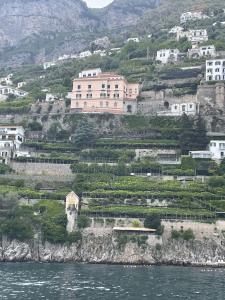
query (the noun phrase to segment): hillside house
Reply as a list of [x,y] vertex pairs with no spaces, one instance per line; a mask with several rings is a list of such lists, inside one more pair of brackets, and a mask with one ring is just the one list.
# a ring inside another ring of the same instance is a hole
[[21,126],[0,126],[0,156],[2,163],[7,163],[9,162],[11,158],[15,157],[15,154],[20,148],[25,139],[25,132],[23,127]]
[[212,140],[211,142],[210,140],[209,149],[210,153],[211,151],[212,159],[217,160],[221,160],[225,158],[225,141],[223,140]]
[[133,38],[129,38],[127,39],[127,43],[132,42],[139,43],[140,41],[141,40],[137,37]]
[[180,26],[176,26],[172,28],[171,29],[169,32],[169,34],[177,34],[177,32],[180,32],[184,30],[184,28]]
[[199,104],[195,102],[188,102],[186,103],[175,103],[171,104],[171,106],[164,110],[157,113],[157,115],[162,116],[182,116],[183,114],[190,115],[195,115],[199,113]]
[[203,20],[209,18],[209,16],[208,16],[202,12],[194,11],[196,12],[187,12],[183,13],[180,17],[180,23],[182,24],[187,22],[190,21]]
[[206,45],[208,46],[194,47],[193,48],[188,50],[188,57],[192,59],[193,58],[197,58],[206,56],[215,57],[216,55],[216,49],[214,45]]
[[71,110],[82,113],[101,113],[124,114],[132,114],[136,113],[137,107],[137,98],[139,95],[139,89],[140,87],[138,83],[128,83],[125,77],[121,75],[114,73],[102,73],[101,69],[96,69],[94,70],[86,70],[80,73],[78,78],[74,79],[73,84],[73,90],[70,94],[71,102]]
[[54,62],[45,62],[43,65],[44,70],[46,70],[56,65],[56,63]]
[[225,79],[225,58],[223,59],[215,59],[207,60],[206,63],[206,81],[224,81]]
[[10,94],[15,96],[16,97],[24,97],[28,95],[28,93],[19,89],[7,86],[0,86],[0,96],[9,96]]
[[169,62],[174,62],[178,61],[178,59],[180,52],[178,49],[162,49],[157,51],[156,60],[159,61],[163,64],[167,64]]
[[208,41],[208,34],[206,29],[197,29],[197,30],[179,31],[177,33],[177,41],[178,41],[183,38],[187,38],[192,44],[197,44],[202,43]]
[[98,55],[102,57],[103,57],[107,55],[105,50],[96,50],[92,53],[95,55]]
[[191,151],[189,152],[189,156],[193,158],[194,159],[211,159],[212,157],[212,153],[210,151],[206,151],[202,150],[204,151]]
[[20,82],[17,84],[17,88],[20,89],[28,83],[24,82]]
[[1,78],[0,79],[0,84],[9,85],[9,86],[13,85],[13,80],[12,82],[13,74],[10,74],[5,77]]
[[87,51],[82,52],[79,54],[79,58],[86,58],[92,56],[91,50],[90,52],[89,50]]

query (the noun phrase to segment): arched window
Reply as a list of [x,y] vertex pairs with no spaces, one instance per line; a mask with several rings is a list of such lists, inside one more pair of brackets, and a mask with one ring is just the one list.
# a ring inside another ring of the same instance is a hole
[[164,107],[167,109],[169,109],[169,102],[165,101],[164,103]]

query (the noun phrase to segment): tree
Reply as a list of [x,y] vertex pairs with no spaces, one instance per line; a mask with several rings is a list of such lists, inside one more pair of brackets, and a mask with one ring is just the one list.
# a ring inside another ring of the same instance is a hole
[[34,121],[28,124],[28,128],[32,131],[42,131],[43,127],[42,124],[37,121]]
[[183,114],[182,119],[181,117],[182,131],[180,137],[180,145],[182,153],[183,154],[188,154],[190,150],[196,150],[194,151],[201,150],[205,150],[206,147],[209,141],[207,137],[206,132],[205,124],[201,117],[199,116],[197,120],[196,124],[194,124],[194,121],[189,118],[186,114]]
[[47,132],[47,137],[52,140],[56,140],[58,134],[62,131],[62,127],[60,123],[58,122],[53,122],[50,127],[48,131]]
[[89,146],[94,144],[96,139],[96,133],[93,126],[89,123],[86,117],[84,117],[78,124],[77,128],[74,135],[72,137],[72,142],[77,148],[81,148],[85,146]]

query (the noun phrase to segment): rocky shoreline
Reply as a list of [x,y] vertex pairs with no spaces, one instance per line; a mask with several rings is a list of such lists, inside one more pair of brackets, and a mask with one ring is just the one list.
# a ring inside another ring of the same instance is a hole
[[206,267],[225,267],[225,247],[221,241],[221,237],[197,239],[191,241],[177,240],[173,240],[163,235],[161,238],[154,236],[149,237],[146,244],[140,245],[131,241],[119,247],[116,239],[110,231],[102,233],[85,230],[83,233],[82,241],[71,245],[54,245],[47,242],[43,243],[35,241],[27,242],[19,242],[15,240],[11,241],[4,237],[0,245],[0,262],[44,262],[48,263],[55,262],[59,263],[66,262],[79,262],[97,264],[112,264],[135,265],[168,265],[183,266]]

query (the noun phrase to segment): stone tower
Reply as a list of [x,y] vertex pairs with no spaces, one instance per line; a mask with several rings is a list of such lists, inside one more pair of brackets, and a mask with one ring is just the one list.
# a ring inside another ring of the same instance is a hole
[[65,212],[67,216],[67,232],[71,233],[72,232],[76,230],[77,226],[77,220],[80,207],[80,199],[73,191],[66,196],[65,208]]
[[224,110],[225,106],[225,84],[223,83],[217,83],[215,86],[215,92],[216,96],[215,100],[216,104],[216,107],[222,110]]

